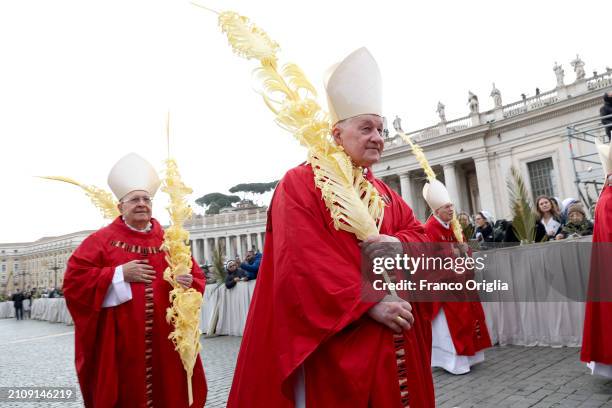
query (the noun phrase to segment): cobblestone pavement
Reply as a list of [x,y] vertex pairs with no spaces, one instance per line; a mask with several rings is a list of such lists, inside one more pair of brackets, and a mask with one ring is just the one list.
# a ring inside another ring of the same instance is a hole
[[[612,407],[612,381],[590,376],[584,365],[579,362],[579,348],[561,348],[508,346],[494,348],[486,352],[486,361],[473,369],[471,373],[460,376],[452,376],[437,368],[433,372],[436,389],[436,406],[440,408],[495,407],[537,407]],[[74,350],[73,326],[36,321],[23,321],[17,322],[13,319],[0,319],[0,387],[13,386],[75,386],[81,400],[73,364]],[[225,407],[241,337],[224,337],[202,338],[203,348],[202,354],[209,388],[207,408]],[[37,407],[81,407],[83,402],[41,403],[12,403],[0,402],[0,407],[22,408]]]

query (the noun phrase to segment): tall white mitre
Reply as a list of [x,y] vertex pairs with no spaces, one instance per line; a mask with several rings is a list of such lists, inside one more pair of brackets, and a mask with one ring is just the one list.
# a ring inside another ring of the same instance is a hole
[[129,153],[118,161],[111,170],[108,176],[108,185],[119,201],[130,192],[140,190],[145,191],[152,196],[154,196],[161,183],[157,173],[152,165],[146,160],[135,153]]
[[449,194],[444,184],[437,180],[433,180],[425,184],[423,188],[423,196],[425,200],[428,204],[432,211],[434,212],[441,207],[452,202]]
[[606,144],[601,143],[597,138],[596,140],[596,145],[602,164],[604,168],[604,175],[608,175],[608,174],[612,173],[612,143]]
[[363,114],[374,114],[382,117],[382,80],[380,71],[375,59],[366,48],[362,47],[353,52],[342,61],[334,65],[328,69],[324,82],[328,103],[328,107],[333,125],[340,121]]

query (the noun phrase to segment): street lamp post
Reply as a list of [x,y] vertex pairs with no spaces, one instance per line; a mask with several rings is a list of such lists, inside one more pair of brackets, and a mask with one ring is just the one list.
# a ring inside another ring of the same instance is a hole
[[49,268],[54,271],[55,278],[55,282],[54,289],[57,289],[57,271],[61,269],[61,268],[57,266],[57,262],[55,259],[54,264],[54,266]]
[[21,287],[22,291],[25,291],[25,276],[26,274],[25,267],[22,267],[19,273],[18,273],[21,277]]

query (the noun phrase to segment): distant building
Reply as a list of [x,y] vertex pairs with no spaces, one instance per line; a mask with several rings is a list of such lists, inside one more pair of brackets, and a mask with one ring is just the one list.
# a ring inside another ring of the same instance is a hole
[[12,293],[18,288],[22,290],[45,289],[62,286],[66,263],[71,254],[78,246],[92,231],[81,231],[56,237],[45,237],[33,242],[0,244],[0,294]]
[[190,233],[192,253],[198,264],[211,263],[214,247],[219,249],[223,259],[233,258],[238,255],[243,260],[247,250],[252,249],[263,251],[267,214],[267,207],[257,207],[249,200],[243,200],[235,207],[227,207],[221,210],[219,214],[213,215],[198,215],[186,224],[186,228]]
[[[408,133],[423,149],[438,178],[445,183],[459,211],[474,213],[483,209],[491,212],[498,218],[509,218],[511,214],[506,183],[511,166],[515,166],[522,174],[532,196],[542,195],[581,198],[576,181],[578,173],[589,172],[593,178],[603,177],[596,155],[591,158],[595,163],[572,159],[572,155],[579,157],[596,152],[593,144],[575,141],[570,152],[567,126],[597,118],[604,92],[612,91],[612,71],[563,85],[562,70],[557,72],[559,87],[503,106],[499,89],[492,92],[495,107],[485,112],[479,112],[476,105],[468,116],[448,121],[442,115],[439,124]],[[382,159],[374,167],[374,172],[400,194],[413,209],[420,220],[424,221],[428,215],[427,205],[422,197],[424,175],[409,148],[397,134],[387,139]],[[594,129],[583,134],[594,136],[603,135],[603,129]],[[581,193],[597,197],[596,190]]]

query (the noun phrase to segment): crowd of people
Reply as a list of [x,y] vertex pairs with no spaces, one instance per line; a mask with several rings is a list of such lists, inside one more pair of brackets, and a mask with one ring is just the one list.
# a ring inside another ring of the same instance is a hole
[[61,289],[57,288],[40,289],[34,288],[23,291],[19,288],[17,288],[14,293],[10,294],[7,296],[0,296],[0,301],[8,300],[13,302],[13,306],[15,309],[15,318],[18,320],[29,319],[31,315],[31,307],[34,300],[40,298],[52,298],[63,297]]
[[[533,242],[537,243],[591,235],[593,234],[593,223],[589,218],[583,205],[577,200],[573,198],[568,198],[562,201],[555,197],[540,196],[535,199],[535,221]],[[467,239],[475,243],[478,248],[485,249],[491,247],[490,243],[518,243],[522,240],[517,236],[511,220],[501,219],[497,220],[489,211],[483,210],[472,216],[465,212],[459,212],[458,218]]]
[[225,285],[227,289],[231,289],[236,286],[237,283],[242,281],[244,282],[256,279],[261,261],[262,257],[262,253],[259,251],[249,250],[246,255],[244,262],[241,261],[239,256],[232,260],[228,260],[225,265],[227,275],[225,281]]

